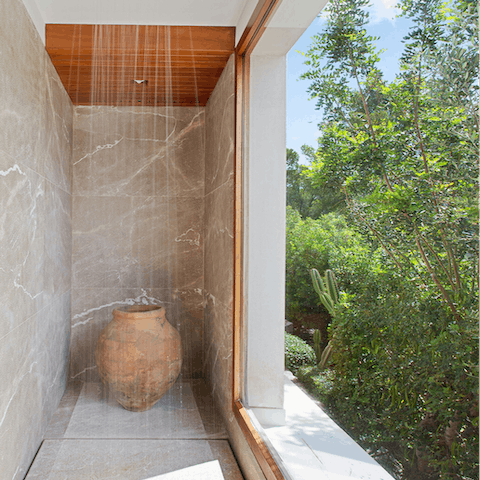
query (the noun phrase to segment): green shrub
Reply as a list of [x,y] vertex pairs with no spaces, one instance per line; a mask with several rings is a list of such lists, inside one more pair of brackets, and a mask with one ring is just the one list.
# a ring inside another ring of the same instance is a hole
[[296,376],[304,385],[310,393],[311,393],[326,406],[331,392],[333,388],[334,376],[334,371],[329,369],[321,369],[317,366],[302,366],[297,371]]
[[[355,293],[368,276],[375,275],[380,254],[376,251],[372,251],[366,240],[353,228],[347,225],[345,217],[339,214],[332,213],[323,216],[316,220],[310,218],[302,219],[299,213],[287,206],[286,237],[286,308],[287,318],[293,321],[298,314],[319,312],[324,309],[319,304],[319,299],[312,285],[312,281],[309,271],[315,267],[322,276],[327,269],[334,269],[340,290]],[[315,325],[306,325],[310,328],[319,328]]]
[[285,333],[285,368],[295,374],[300,366],[307,365],[313,365],[316,360],[316,356],[314,350],[303,340],[297,336]]
[[404,473],[402,478],[412,478],[415,472],[424,471],[424,478],[463,479],[478,478],[478,314],[474,310],[460,321],[453,321],[450,311],[440,303],[433,292],[418,289],[395,272],[387,272],[378,276],[355,295],[347,295],[344,302],[336,312],[331,328],[335,380],[332,388],[323,399],[352,433],[356,432],[364,446],[375,453],[386,447],[400,459]]

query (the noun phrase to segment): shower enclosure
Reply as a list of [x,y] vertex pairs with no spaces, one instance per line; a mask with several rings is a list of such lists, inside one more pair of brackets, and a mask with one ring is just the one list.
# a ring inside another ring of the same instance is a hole
[[205,332],[212,329],[212,318],[220,308],[228,320],[228,304],[232,286],[231,254],[233,211],[234,74],[233,69],[234,29],[226,27],[189,27],[113,25],[46,25],[46,49],[74,105],[72,161],[72,321],[70,377],[97,382],[94,354],[96,339],[110,318],[114,307],[132,303],[161,304],[166,308],[167,317],[181,334],[184,353],[182,378],[201,378],[218,355],[218,347]]
[[[320,8],[315,2],[282,0],[284,10],[273,30],[264,23],[280,1],[208,0],[208,7],[187,1],[122,3],[106,0],[75,2],[51,0],[5,0],[0,3],[0,271],[2,319],[0,326],[0,378],[7,379],[0,393],[0,470],[7,479],[23,479],[45,435],[48,423],[56,411],[55,436],[69,428],[59,418],[82,400],[81,390],[88,384],[90,398],[104,394],[92,387],[99,383],[93,354],[97,337],[115,307],[134,303],[163,304],[172,323],[180,331],[186,356],[178,387],[184,390],[171,392],[189,406],[185,392],[187,383],[202,415],[223,421],[230,441],[247,478],[262,478],[257,448],[240,401],[266,415],[281,413],[283,397],[283,290],[283,222],[285,54]],[[131,27],[142,14],[146,22],[167,18],[177,25],[227,25],[231,27]],[[57,36],[58,52],[53,52],[48,40],[55,37],[55,27],[64,29]],[[119,18],[119,27],[93,24],[106,22]],[[208,410],[214,398],[219,411]],[[57,408],[68,383],[71,388]],[[256,44],[261,33],[268,41]],[[255,47],[255,59],[247,60]]]
[[[122,458],[162,451],[175,453],[175,461],[163,458],[166,470],[233,455],[224,450],[228,436],[220,414],[212,403],[231,389],[232,314],[234,110],[234,27],[164,27],[72,25],[46,25],[46,56],[20,3],[14,0],[7,1],[2,34],[13,40],[20,27],[20,41],[6,43],[8,56],[2,55],[2,72],[14,71],[3,84],[9,96],[4,97],[9,122],[2,115],[2,173],[7,188],[2,190],[2,204],[17,212],[4,239],[17,258],[2,257],[2,267],[11,278],[12,294],[3,304],[7,315],[1,333],[8,336],[10,349],[2,348],[2,369],[13,372],[14,381],[6,387],[0,400],[2,432],[15,431],[26,421],[27,435],[1,447],[2,478],[23,479],[32,459],[32,446],[44,440],[28,478],[55,478],[73,456],[80,472],[100,454],[107,471],[116,467],[106,460],[116,455]],[[99,383],[94,353],[99,333],[111,319],[113,309],[134,304],[164,305],[170,322],[180,331],[184,354],[180,380],[151,411],[136,414],[114,411],[107,391]],[[31,403],[15,428],[16,399],[27,396]],[[46,434],[44,430],[66,388],[66,393]],[[241,478],[237,465],[232,462],[233,478]],[[17,303],[21,301],[27,322],[19,312]],[[157,442],[150,453],[147,440]]]

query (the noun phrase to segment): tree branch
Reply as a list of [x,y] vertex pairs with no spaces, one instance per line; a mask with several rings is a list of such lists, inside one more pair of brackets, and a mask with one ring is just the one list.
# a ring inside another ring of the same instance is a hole
[[461,321],[461,317],[457,311],[447,292],[437,277],[433,269],[430,264],[423,248],[420,242],[420,240],[417,236],[416,243],[424,261],[427,268],[434,282],[439,289],[443,297],[445,302],[447,303],[451,310],[454,316],[457,321]]

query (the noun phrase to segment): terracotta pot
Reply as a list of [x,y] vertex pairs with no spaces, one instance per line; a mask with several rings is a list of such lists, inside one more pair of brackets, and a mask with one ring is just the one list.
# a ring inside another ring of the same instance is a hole
[[138,305],[119,308],[113,311],[113,319],[100,334],[95,351],[95,355],[98,371],[103,382],[115,396],[116,400],[126,409],[132,411],[144,411],[149,409],[169,390],[176,380],[180,372],[182,361],[182,351],[180,335],[174,327],[167,321],[164,307]]

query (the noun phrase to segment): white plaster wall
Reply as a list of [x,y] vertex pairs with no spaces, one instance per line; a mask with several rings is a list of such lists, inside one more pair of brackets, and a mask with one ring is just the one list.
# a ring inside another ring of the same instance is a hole
[[36,1],[37,0],[23,0],[24,5],[44,45],[45,43],[45,20],[43,14],[40,10]]
[[80,2],[76,0],[23,0],[29,14],[32,19],[43,42],[45,43],[45,23],[107,24],[144,25],[193,25],[216,26],[237,26],[237,33],[243,31],[258,0],[194,0],[178,0],[174,2],[167,0],[145,0],[138,2],[127,0],[84,0]]
[[316,17],[326,5],[328,0],[282,0],[274,14],[270,20],[264,33],[255,49],[255,55],[286,55],[303,33],[310,25]]
[[243,4],[243,8],[239,17],[236,23],[235,45],[237,45],[253,13],[258,2],[258,0],[244,0]]
[[286,152],[286,54],[327,3],[327,0],[282,0],[269,22],[266,30],[251,56],[250,73],[250,113],[246,144],[248,151],[246,162],[244,202],[245,230],[244,238],[246,343],[245,388],[244,400],[263,425],[283,424],[284,419],[283,401],[284,341],[285,257]]
[[268,423],[281,423],[283,418],[284,322],[285,255],[286,115],[286,57],[251,55],[251,65],[249,137],[249,152],[246,167],[246,184],[249,188],[245,193],[246,210],[245,223],[245,259],[247,342],[245,399],[249,407],[253,409],[259,420]]

